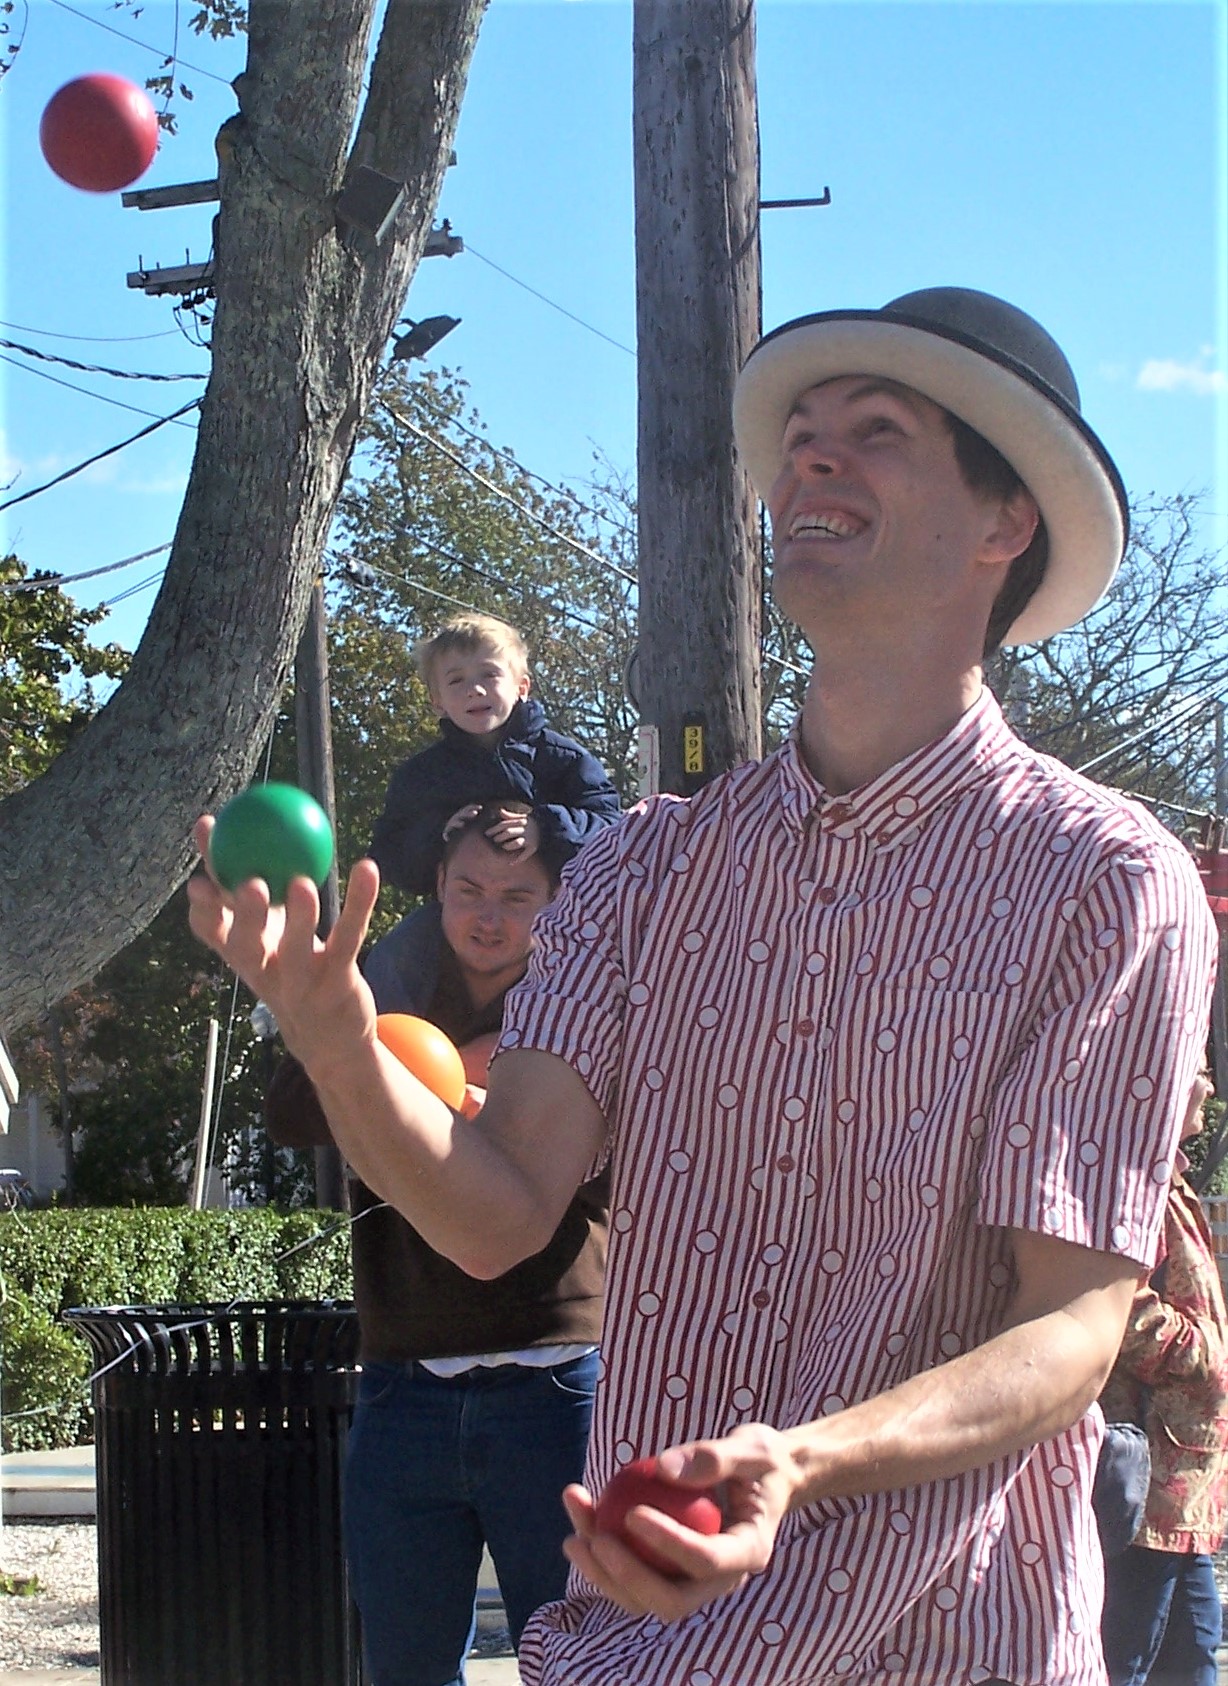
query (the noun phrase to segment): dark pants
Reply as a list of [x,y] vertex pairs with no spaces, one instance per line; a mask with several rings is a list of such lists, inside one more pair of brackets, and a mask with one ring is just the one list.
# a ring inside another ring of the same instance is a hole
[[364,1366],[347,1456],[344,1501],[346,1551],[374,1686],[455,1686],[464,1679],[463,1661],[472,1641],[476,1587],[484,1543],[491,1551],[514,1644],[537,1606],[563,1596],[568,1567],[560,1546],[571,1531],[560,1497],[565,1484],[582,1479],[597,1364],[596,1352],[551,1369],[513,1365],[477,1369],[441,1380],[419,1364]]
[[1106,1562],[1106,1593],[1101,1635],[1112,1686],[1217,1686],[1216,1651],[1221,1639],[1221,1609],[1210,1555],[1166,1552],[1134,1545]]

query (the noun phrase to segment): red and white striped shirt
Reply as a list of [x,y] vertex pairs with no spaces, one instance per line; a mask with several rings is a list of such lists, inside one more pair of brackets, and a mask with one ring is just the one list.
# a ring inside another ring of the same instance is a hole
[[[1150,1263],[1157,1249],[1178,1126],[1201,1054],[1213,964],[1214,933],[1196,871],[1180,844],[1147,814],[1019,743],[987,690],[950,733],[846,797],[830,798],[805,769],[796,742],[705,787],[693,800],[653,799],[585,848],[538,925],[531,974],[509,1000],[502,1046],[545,1049],[569,1061],[607,1116],[614,1171],[603,1359],[586,1479],[596,1492],[620,1463],[754,1420],[789,1427],[840,1410],[978,1345],[997,1330],[1013,1283],[1008,1226]],[[1089,1498],[1101,1424],[1095,1408],[1072,1430],[1035,1449],[954,1478],[889,1493],[819,1502],[784,1519],[771,1567],[736,1593],[675,1626],[627,1616],[573,1573],[566,1602],[548,1606],[530,1623],[519,1661],[526,1686],[788,1686],[834,1680],[956,1686],[1001,1676],[1022,1686],[1100,1686],[1100,1567]]]

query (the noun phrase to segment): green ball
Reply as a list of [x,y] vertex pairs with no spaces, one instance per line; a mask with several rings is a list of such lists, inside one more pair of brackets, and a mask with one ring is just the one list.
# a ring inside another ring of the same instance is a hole
[[233,798],[219,813],[209,843],[209,863],[221,886],[231,891],[247,880],[258,877],[267,881],[272,903],[282,904],[291,878],[304,875],[320,886],[327,878],[334,856],[333,834],[324,810],[307,792],[289,784],[267,783],[253,786]]

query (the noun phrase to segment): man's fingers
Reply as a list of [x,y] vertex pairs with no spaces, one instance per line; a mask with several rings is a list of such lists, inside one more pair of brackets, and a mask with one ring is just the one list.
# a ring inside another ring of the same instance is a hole
[[203,815],[196,821],[193,831],[193,839],[205,865],[208,869],[208,844],[216,822],[212,815]]
[[365,940],[371,916],[377,901],[380,884],[379,870],[373,859],[361,858],[351,871],[341,912],[328,942],[329,951],[346,963],[355,963]]

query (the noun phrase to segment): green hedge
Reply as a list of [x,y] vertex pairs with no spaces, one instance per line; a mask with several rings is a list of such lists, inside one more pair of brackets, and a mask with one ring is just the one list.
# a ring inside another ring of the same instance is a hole
[[290,1300],[349,1299],[352,1295],[348,1224],[338,1213],[301,1210],[283,1213],[270,1209],[192,1212],[181,1208],[21,1211],[0,1214],[0,1400],[5,1451],[87,1444],[93,1435],[87,1388],[91,1357],[85,1343],[57,1319],[66,1307],[183,1304],[269,1299]]

